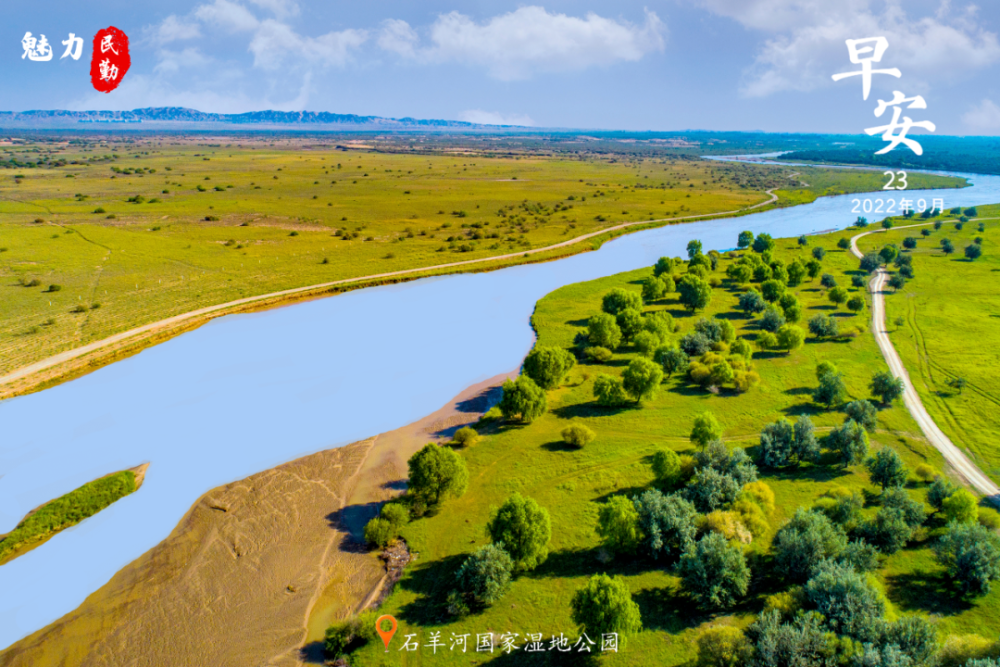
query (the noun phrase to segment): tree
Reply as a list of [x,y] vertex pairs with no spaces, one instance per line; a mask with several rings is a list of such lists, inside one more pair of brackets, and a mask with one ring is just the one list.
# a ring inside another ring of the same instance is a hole
[[639,606],[633,601],[627,583],[618,576],[612,577],[605,574],[597,574],[592,576],[586,585],[575,592],[571,602],[572,619],[583,631],[595,637],[599,637],[605,634],[617,633],[620,647],[624,646],[627,636],[640,631],[642,626]]
[[519,493],[514,493],[497,509],[493,512],[486,527],[487,533],[493,543],[502,544],[514,563],[514,570],[519,571],[532,570],[546,560],[548,553],[547,545],[551,538],[551,525],[548,511],[537,504],[535,500],[522,497]]
[[917,239],[914,237],[905,237],[903,240],[903,247],[910,250],[917,248]]
[[696,535],[698,514],[694,505],[679,494],[666,495],[655,489],[649,489],[633,500],[643,540],[644,547],[655,560],[661,557],[671,557],[684,552],[692,546]]
[[678,567],[684,589],[702,608],[726,608],[735,605],[747,592],[750,578],[750,572],[742,551],[738,546],[732,545],[719,533],[711,532],[702,537],[696,544],[681,556]]
[[937,561],[945,566],[949,576],[965,595],[984,595],[991,590],[991,582],[1000,579],[1000,536],[987,528],[978,524],[951,523],[948,527],[947,533],[939,539],[934,548]]
[[772,543],[772,550],[778,570],[785,576],[798,581],[804,581],[809,578],[815,566],[825,559],[836,559],[847,548],[847,536],[841,528],[832,523],[826,515],[815,510],[799,508],[793,517],[776,533]]
[[763,315],[759,320],[758,324],[762,330],[774,333],[786,324],[786,319],[782,310],[773,305],[768,305]]
[[688,363],[688,356],[681,350],[674,346],[667,347],[665,346],[657,349],[654,355],[654,361],[660,363],[667,377],[671,376],[673,373],[686,367]]
[[455,443],[462,447],[468,447],[477,443],[480,438],[477,432],[472,428],[468,426],[457,429],[452,438]]
[[750,231],[744,231],[740,233],[738,239],[738,249],[744,249],[752,245],[754,241],[754,234]]
[[654,275],[658,277],[664,274],[669,275],[673,273],[673,260],[668,257],[660,257],[654,266]]
[[730,355],[737,355],[743,357],[748,363],[752,358],[753,352],[751,344],[745,338],[740,338],[732,343],[730,347]]
[[666,284],[656,276],[650,276],[644,280],[642,288],[642,298],[644,302],[649,303],[663,298],[666,293]]
[[959,394],[961,395],[963,390],[967,383],[966,379],[962,377],[957,377],[947,382],[948,386],[958,390]]
[[848,292],[843,288],[837,287],[830,290],[828,294],[828,299],[838,307],[847,301],[848,297]]
[[877,426],[877,411],[874,405],[870,401],[864,400],[851,401],[846,405],[844,410],[847,417],[861,425],[869,432],[874,432]]
[[888,405],[898,398],[901,397],[904,391],[904,385],[902,380],[893,376],[889,371],[881,371],[874,375],[870,384],[870,389],[874,397],[880,398],[884,405]]
[[752,244],[753,250],[758,253],[772,252],[776,244],[770,234],[762,233],[757,235]]
[[617,323],[615,316],[605,313],[601,313],[591,317],[588,322],[588,331],[587,338],[591,345],[602,347],[611,350],[618,348],[622,341],[622,333]]
[[957,487],[949,481],[941,476],[937,476],[929,488],[927,498],[928,503],[938,511],[942,510],[944,505],[944,501],[956,491]]
[[895,260],[899,253],[898,247],[892,244],[888,244],[879,250],[879,255],[883,263],[886,264],[893,262]]
[[409,477],[408,484],[409,492],[429,506],[438,505],[446,496],[459,497],[466,491],[468,483],[468,472],[464,460],[451,449],[431,443],[426,445],[408,460]]
[[860,261],[860,269],[870,274],[871,273],[878,270],[881,267],[882,263],[881,257],[876,253],[869,253],[864,255]]
[[866,302],[863,296],[856,294],[850,298],[847,302],[847,306],[849,310],[856,313],[861,311],[865,308]]
[[393,530],[397,531],[409,522],[410,517],[408,509],[403,505],[399,503],[388,503],[382,506],[380,513],[380,517],[388,522],[392,526]]
[[849,249],[851,246],[849,239],[845,237],[843,237],[838,240],[837,245],[838,248],[845,250]]
[[571,424],[561,430],[561,438],[566,443],[578,447],[582,447],[593,441],[596,437],[596,433],[584,424]]
[[697,638],[697,667],[738,667],[752,663],[753,649],[741,629],[731,626],[712,626],[702,631]]
[[832,449],[838,450],[845,465],[855,465],[863,461],[868,451],[869,442],[867,433],[863,427],[852,420],[847,420],[842,426],[833,430],[828,437]]
[[[908,657],[913,665],[929,665],[938,648],[936,629],[927,619],[919,616],[907,616],[900,619],[886,627],[883,632],[883,640],[887,646],[897,646],[905,657]],[[883,661],[881,664],[886,667],[887,663]]]
[[513,561],[501,544],[490,544],[480,548],[466,559],[458,571],[455,578],[457,590],[467,601],[480,608],[489,606],[499,601],[509,591],[513,569]]
[[680,348],[684,353],[690,357],[699,357],[705,354],[711,348],[713,341],[704,334],[696,331],[688,334],[681,338],[679,342]]
[[900,487],[905,484],[908,476],[908,470],[897,453],[886,446],[865,461],[872,482],[882,487],[883,491],[891,487]]
[[524,373],[534,381],[539,387],[549,390],[554,389],[559,386],[565,376],[576,364],[576,357],[566,349],[553,346],[536,346],[526,357],[523,366]]
[[799,327],[792,325],[784,325],[777,332],[777,341],[779,347],[789,353],[803,346],[805,338],[805,332]]
[[370,545],[381,548],[385,548],[388,544],[394,540],[398,533],[387,520],[380,517],[376,517],[369,520],[364,529],[365,541]]
[[613,552],[625,554],[634,552],[640,541],[639,515],[632,501],[621,495],[616,495],[600,507],[596,532],[602,539],[603,545]]
[[788,278],[787,285],[793,287],[800,285],[807,273],[806,267],[797,259],[789,264],[787,268]]
[[630,399],[621,379],[603,374],[599,374],[595,380],[593,388],[594,395],[599,405],[606,407],[618,407],[626,404]]
[[801,416],[794,426],[786,419],[781,419],[764,427],[761,432],[759,441],[760,463],[765,466],[777,468],[786,466],[799,461],[812,461],[818,459],[819,449],[814,432],[814,428],[808,417]]
[[761,295],[765,301],[772,303],[780,299],[785,292],[785,284],[775,279],[765,280],[761,285]]
[[890,555],[900,550],[912,538],[913,529],[906,521],[902,511],[895,508],[883,507],[869,520],[859,527],[859,533],[865,537],[867,541],[876,546],[882,553]]
[[514,381],[507,379],[502,385],[502,396],[498,406],[505,419],[510,420],[518,418],[524,423],[530,423],[536,418],[544,414],[547,408],[547,400],[545,391],[526,375],[521,375]]
[[603,296],[602,301],[602,310],[611,315],[616,315],[622,311],[630,308],[641,312],[643,305],[641,296],[637,293],[633,291],[620,288],[615,288]]
[[808,325],[809,331],[818,338],[832,338],[839,335],[839,326],[836,318],[820,314],[817,314],[810,319]]
[[702,254],[702,245],[701,241],[697,240],[690,240],[687,245],[687,251],[689,259],[693,259],[694,257]]
[[778,300],[778,304],[782,310],[787,321],[792,322],[797,322],[801,317],[802,307],[795,295],[790,293],[786,293]]
[[736,283],[742,285],[748,283],[753,276],[752,270],[747,264],[732,264],[727,270],[728,277]]
[[666,487],[673,486],[680,479],[681,473],[681,467],[680,458],[677,453],[669,449],[659,450],[653,455],[652,464],[652,470],[657,484]]
[[651,332],[645,330],[638,333],[633,340],[633,345],[637,353],[643,357],[648,358],[652,358],[660,344],[661,340],[658,336]]
[[704,412],[695,417],[690,438],[691,442],[704,449],[707,444],[713,441],[720,439],[722,435],[722,428],[717,421],[714,415],[710,412]]
[[805,585],[804,591],[807,598],[825,618],[827,623],[834,632],[862,641],[871,641],[876,638],[885,607],[882,597],[863,576],[854,571],[852,567],[827,561],[818,565],[816,572]]
[[906,283],[905,277],[900,273],[893,274],[888,282],[888,285],[893,288],[894,292],[904,287]]
[[643,330],[644,320],[640,311],[632,308],[628,308],[619,312],[616,317],[616,323],[622,333],[622,339],[627,342],[632,340],[637,334]]
[[712,293],[711,286],[704,280],[689,273],[684,275],[677,283],[677,287],[680,303],[692,312],[697,310],[706,308],[711,301]]
[[981,245],[975,243],[965,247],[964,251],[965,257],[971,261],[973,261],[981,256],[982,252]]
[[663,371],[660,366],[645,358],[640,357],[633,360],[625,370],[622,377],[624,389],[635,398],[636,404],[645,399],[650,399],[654,398],[663,379]]
[[736,501],[742,486],[733,476],[720,472],[714,468],[707,467],[700,470],[696,476],[688,484],[684,491],[685,497],[689,500],[702,512],[710,512],[727,506]]
[[823,274],[821,278],[821,286],[827,289],[835,288],[837,285],[835,277],[831,274]]
[[818,261],[822,261],[826,253],[825,249],[820,246],[817,246],[812,249],[812,257]]
[[958,489],[944,500],[942,504],[942,511],[947,521],[959,523],[975,523],[978,519],[978,499],[965,489]]
[[798,245],[801,247],[807,246],[809,244],[809,240],[807,236],[805,235],[800,235],[800,236],[797,241]]
[[892,228],[893,224],[891,220],[887,218],[882,221],[881,225],[883,229],[888,230]]
[[815,277],[819,275],[822,269],[822,264],[818,261],[814,259],[807,261],[805,265],[808,275],[810,279],[815,279]]
[[847,395],[847,390],[840,373],[827,373],[820,376],[818,386],[813,393],[813,400],[817,403],[824,405],[828,408],[831,408],[842,403]]
[[751,317],[755,314],[765,311],[767,304],[759,292],[752,289],[739,296],[738,307]]
[[947,255],[948,254],[952,254],[954,251],[954,246],[951,240],[947,238],[942,239],[940,244],[943,252]]

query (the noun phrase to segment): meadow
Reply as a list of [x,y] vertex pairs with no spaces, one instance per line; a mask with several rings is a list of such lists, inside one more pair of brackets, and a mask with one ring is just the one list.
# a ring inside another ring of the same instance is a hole
[[[665,379],[656,398],[621,408],[600,407],[592,392],[597,374],[620,375],[637,352],[623,345],[608,362],[581,361],[557,389],[547,392],[548,412],[527,425],[485,419],[477,427],[483,438],[470,447],[458,449],[469,470],[468,491],[403,527],[402,534],[417,557],[378,614],[392,614],[400,624],[389,654],[377,639],[351,654],[350,665],[587,664],[578,654],[462,651],[448,649],[453,635],[520,633],[519,647],[527,633],[578,636],[569,605],[573,594],[596,572],[622,576],[641,612],[643,630],[629,637],[625,651],[600,656],[601,663],[617,665],[694,665],[697,637],[705,628],[723,625],[745,627],[762,610],[767,596],[789,589],[788,579],[775,571],[769,551],[774,532],[801,507],[810,507],[835,486],[859,492],[865,499],[864,515],[871,516],[878,507],[878,492],[863,465],[845,466],[826,448],[818,463],[778,471],[760,467],[761,478],[777,496],[768,529],[745,547],[752,574],[749,595],[732,610],[705,613],[681,591],[679,578],[665,565],[642,556],[609,556],[595,531],[600,506],[615,495],[635,496],[652,486],[651,456],[664,447],[681,454],[697,451],[689,439],[695,415],[711,410],[723,428],[723,439],[730,448],[747,448],[754,456],[761,428],[781,417],[810,416],[821,435],[844,422],[842,411],[820,407],[813,400],[817,363],[829,360],[843,375],[850,400],[872,398],[868,386],[873,374],[887,368],[871,335],[868,307],[854,313],[832,303],[818,276],[789,289],[803,305],[800,327],[816,314],[834,315],[842,336],[821,340],[809,334],[803,347],[790,353],[757,350],[752,362],[762,382],[745,393],[707,391],[679,374]],[[490,541],[483,530],[492,512],[515,492],[535,500],[551,515],[552,533],[548,558],[541,566],[516,578],[508,595],[492,606],[463,618],[449,615],[446,599],[460,565],[469,554]],[[887,601],[887,619],[919,614],[934,620],[939,636],[970,633],[996,637],[1000,589],[972,601],[955,594],[929,546],[943,530],[942,518],[933,514],[906,547],[884,559],[874,576]],[[649,268],[562,288],[540,299],[532,319],[539,345],[574,349],[589,317],[601,311],[602,296],[616,287],[639,292],[642,281],[654,272]],[[871,451],[891,446],[912,472],[905,487],[909,496],[923,503],[928,486],[911,475],[922,463],[942,471],[943,459],[925,440],[900,401],[879,410],[877,431],[871,434]],[[725,277],[736,253],[729,253],[708,277],[718,279],[709,307],[693,314],[680,306],[675,293],[645,306],[645,314],[668,311],[679,325],[671,340],[689,333],[699,317],[721,317],[734,325],[738,336],[754,342],[761,335],[756,321],[735,308],[744,289]],[[787,262],[799,257],[804,263],[818,245],[826,250],[822,269],[852,296],[866,296],[864,287],[852,287],[852,276],[861,275],[856,258],[837,244],[858,230],[810,237],[804,247],[794,239],[778,240],[774,256]],[[597,438],[581,448],[565,444],[560,431],[571,423],[585,424]],[[422,648],[400,652],[404,635],[412,635]],[[435,632],[444,644],[435,654],[428,645]],[[927,280],[918,268],[915,286]],[[996,514],[981,506],[980,514]]]
[[[359,139],[348,147],[315,139],[206,137],[86,135],[1,143],[0,150],[0,218],[0,374],[81,345],[160,319],[240,298],[342,279],[492,256],[547,246],[624,222],[721,213],[768,201],[764,190],[776,189],[780,205],[803,203],[825,194],[877,190],[884,184],[880,174],[719,163],[678,157],[640,158],[613,154],[562,156],[510,152],[494,154],[442,150],[426,154],[376,152]],[[964,180],[914,174],[912,187],[960,187]],[[562,253],[590,250],[594,245],[582,243]]]
[[[1000,384],[995,371],[1000,365],[1000,351],[990,343],[997,335],[997,319],[1000,315],[1000,295],[995,288],[996,273],[1000,271],[1000,254],[994,250],[999,239],[997,219],[1000,215],[1000,206],[978,206],[978,216],[957,228],[953,216],[938,229],[931,225],[902,229],[914,221],[899,221],[895,229],[859,239],[859,249],[867,253],[891,242],[902,248],[904,239],[910,236],[916,240],[916,247],[905,252],[911,256],[915,278],[886,299],[887,322],[896,347],[925,406],[940,428],[994,481],[1000,481],[1000,453],[996,446],[1000,433]],[[982,256],[972,262],[965,257],[964,250],[978,237],[982,239]],[[946,254],[940,244],[945,238],[952,242],[954,254]],[[961,390],[951,384],[959,377],[967,383]]]

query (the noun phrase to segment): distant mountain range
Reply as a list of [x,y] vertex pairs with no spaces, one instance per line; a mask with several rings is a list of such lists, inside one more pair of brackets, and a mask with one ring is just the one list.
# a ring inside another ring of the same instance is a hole
[[36,110],[20,112],[0,112],[0,127],[54,127],[69,128],[91,123],[124,124],[154,124],[158,127],[170,125],[184,126],[225,124],[248,126],[300,127],[304,129],[319,129],[426,130],[443,129],[492,131],[508,129],[529,129],[511,125],[489,125],[447,120],[403,118],[398,119],[381,117],[306,111],[290,112],[269,110],[235,114],[216,114],[180,107],[156,107],[122,111],[92,111]]

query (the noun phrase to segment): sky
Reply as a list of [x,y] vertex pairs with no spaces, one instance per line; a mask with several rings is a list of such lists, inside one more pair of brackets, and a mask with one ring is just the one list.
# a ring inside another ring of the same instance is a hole
[[[449,0],[358,2],[335,0],[72,0],[3,1],[0,11],[0,110],[61,109],[77,110],[180,106],[222,114],[271,109],[459,120],[565,128],[673,131],[692,129],[791,132],[857,133],[886,122],[891,112],[877,119],[878,100],[891,100],[895,90],[926,101],[903,110],[914,122],[931,121],[939,134],[1000,136],[1000,2],[989,0],[980,6],[956,0],[668,0],[640,3],[621,0],[512,2],[504,0]],[[107,94],[94,91],[89,76],[93,34],[113,25],[129,35],[132,66],[117,89]],[[833,74],[860,70],[851,60],[846,40],[885,36],[888,46],[874,69],[897,68],[902,76],[873,75],[870,97],[863,100],[861,76],[832,81]],[[23,58],[22,38],[28,31],[53,43],[53,60],[39,63]],[[70,32],[86,39],[81,59],[60,58]]]

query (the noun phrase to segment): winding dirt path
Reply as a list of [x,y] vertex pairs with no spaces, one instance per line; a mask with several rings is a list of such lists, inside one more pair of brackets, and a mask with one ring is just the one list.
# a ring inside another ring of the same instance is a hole
[[[601,235],[639,225],[664,222],[671,222],[733,215],[747,212],[776,202],[778,198],[771,189],[765,192],[771,197],[767,200],[738,210],[688,216],[655,219],[623,223],[579,236],[556,244],[529,250],[494,256],[343,279],[244,298],[194,310],[134,328],[82,346],[65,351],[12,371],[0,377],[0,388],[63,364],[126,342],[133,343],[143,338],[192,325],[196,322],[222,316],[236,309],[257,303],[289,298],[336,286],[437,271],[464,266],[502,261],[550,251],[570,246]],[[7,392],[0,391],[0,396]]]
[[[869,285],[872,298],[872,329],[879,347],[894,376],[902,379],[904,383],[903,401],[929,441],[973,488],[985,496],[995,505],[1000,505],[1000,488],[981,471],[941,430],[928,413],[911,381],[908,373],[890,339],[886,327],[883,289],[888,279],[888,272],[883,268],[879,268]],[[859,234],[851,238],[851,252],[860,259],[864,256],[856,244],[859,239],[870,234],[882,232],[886,230],[876,230]],[[926,226],[932,222],[894,228],[902,229]]]

